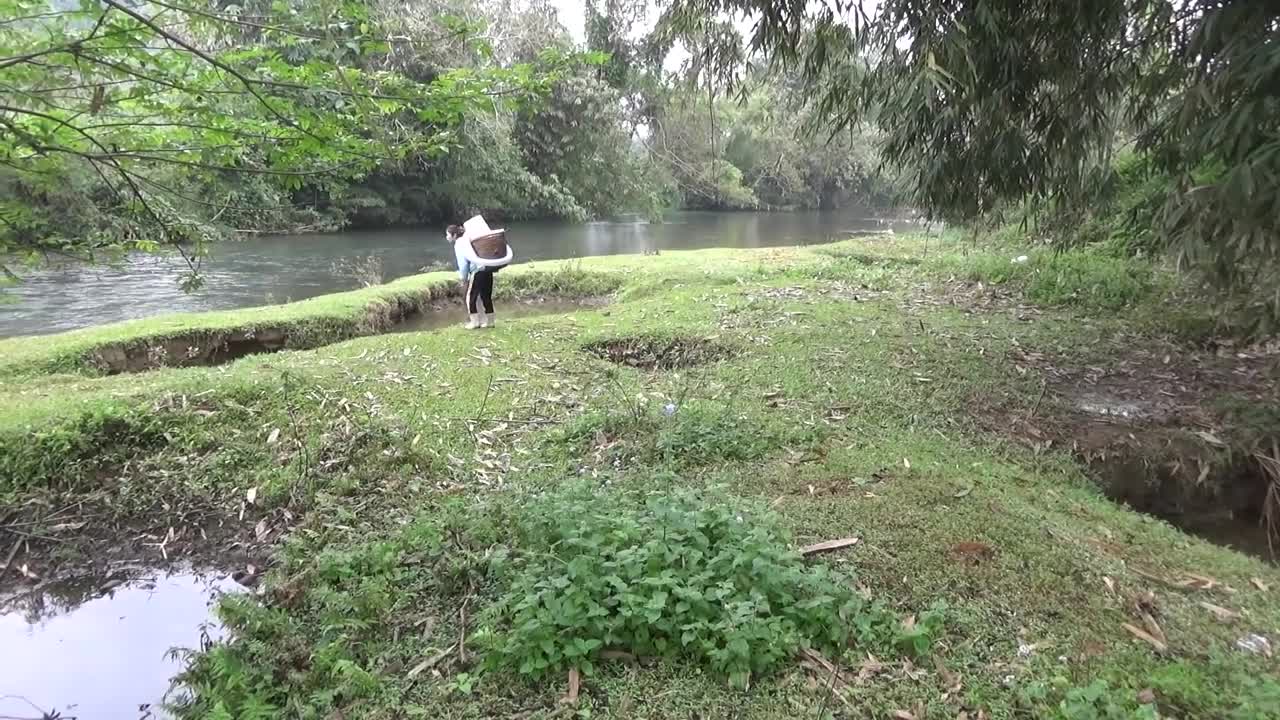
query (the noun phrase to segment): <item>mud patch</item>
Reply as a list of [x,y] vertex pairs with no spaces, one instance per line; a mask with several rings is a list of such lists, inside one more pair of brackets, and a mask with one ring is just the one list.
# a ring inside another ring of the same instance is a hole
[[1086,363],[1018,346],[1007,357],[1019,374],[1041,379],[1040,398],[1007,397],[995,407],[976,400],[978,422],[992,432],[1009,436],[1038,450],[1067,449],[1081,462],[1109,498],[1165,520],[1191,534],[1266,559],[1280,548],[1280,466],[1274,460],[1280,435],[1280,416],[1277,409],[1277,349],[1273,347],[1194,349],[1137,337],[1117,339],[1109,357],[1096,355]]
[[601,359],[617,364],[644,370],[671,370],[697,366],[725,359],[732,355],[732,351],[727,347],[704,338],[686,337],[669,337],[633,336],[600,341],[583,346],[585,351]]
[[171,679],[183,669],[181,654],[175,648],[197,649],[222,636],[222,628],[213,620],[211,607],[222,594],[245,590],[223,573],[203,574],[189,569],[167,573],[115,574],[52,585],[16,598],[0,609],[0,711],[0,716],[62,718],[166,718],[160,706],[170,695]]
[[1081,428],[1085,434],[1076,441],[1076,452],[1107,496],[1138,511],[1161,518],[1193,535],[1265,559],[1274,559],[1272,548],[1280,549],[1273,536],[1279,531],[1269,514],[1275,478],[1266,472],[1258,454],[1220,448],[1178,430],[1098,423]]

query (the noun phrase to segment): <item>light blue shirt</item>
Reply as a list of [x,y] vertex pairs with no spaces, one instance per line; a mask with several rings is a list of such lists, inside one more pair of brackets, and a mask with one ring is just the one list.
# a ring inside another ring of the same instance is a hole
[[468,280],[470,275],[474,272],[479,269],[470,262],[466,256],[463,243],[467,242],[460,238],[454,241],[455,253],[455,257],[460,278],[464,282]]

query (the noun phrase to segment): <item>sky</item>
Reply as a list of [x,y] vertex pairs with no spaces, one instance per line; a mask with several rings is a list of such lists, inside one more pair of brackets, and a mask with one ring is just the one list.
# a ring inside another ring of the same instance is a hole
[[583,42],[585,38],[585,17],[584,4],[582,0],[550,0],[551,4],[556,8],[561,24],[566,27],[576,42]]
[[[551,5],[556,8],[560,23],[564,25],[576,42],[581,43],[585,41],[585,8],[583,0],[548,0]],[[677,70],[689,55],[678,42],[664,62],[664,67],[669,71]],[[648,32],[656,22],[660,13],[659,2],[650,3],[650,10],[642,26],[636,29],[637,34]],[[741,18],[736,23],[740,32],[746,37],[750,34],[753,22]]]

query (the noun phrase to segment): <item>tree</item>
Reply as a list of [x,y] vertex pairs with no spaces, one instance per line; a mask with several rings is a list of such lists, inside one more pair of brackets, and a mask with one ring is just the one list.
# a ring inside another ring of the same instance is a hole
[[[802,0],[679,0],[668,10],[668,22],[687,27],[724,13],[750,12],[758,19],[751,44],[773,61],[802,71],[825,118],[837,127],[873,119],[884,133],[884,157],[907,173],[913,201],[932,215],[972,223],[1025,200],[1061,219],[1086,215],[1109,173],[1116,148],[1131,140],[1171,182],[1155,222],[1165,245],[1184,258],[1197,260],[1227,286],[1255,281],[1260,267],[1274,267],[1280,259],[1280,11],[1274,4],[1223,0],[1054,0],[1043,2],[885,0],[870,14],[850,0],[814,6]],[[864,73],[832,72],[852,59],[867,64]]]
[[[190,0],[80,0],[70,6],[35,0],[0,0],[0,84],[6,98],[0,102],[0,182],[13,191],[0,200],[0,257],[34,257],[53,252],[88,258],[103,252],[171,246],[181,252],[190,269],[188,282],[198,282],[201,257],[214,230],[210,221],[229,211],[261,210],[203,196],[200,189],[223,186],[228,177],[255,178],[282,198],[304,186],[334,191],[385,163],[409,156],[440,156],[456,141],[455,129],[466,112],[480,112],[499,100],[524,99],[542,90],[561,55],[544,54],[541,69],[530,63],[456,68],[419,82],[387,68],[395,48],[426,40],[387,35],[367,5],[357,2],[271,2],[269,10],[205,4]],[[42,209],[77,189],[88,207],[71,226],[60,226]],[[449,34],[465,37],[473,27],[458,21]]]

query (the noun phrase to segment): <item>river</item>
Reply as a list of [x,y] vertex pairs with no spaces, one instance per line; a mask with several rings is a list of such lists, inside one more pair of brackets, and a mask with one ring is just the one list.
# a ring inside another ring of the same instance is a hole
[[[184,268],[174,255],[136,256],[117,266],[69,266],[32,270],[19,284],[0,291],[0,337],[53,333],[112,322],[167,313],[231,309],[298,300],[357,287],[359,282],[333,267],[335,262],[373,255],[380,259],[384,281],[412,274],[431,264],[452,263],[452,251],[443,238],[443,227],[257,237],[217,244],[204,263],[205,286],[196,293],[183,292],[177,281]],[[511,222],[507,236],[517,254],[516,262],[713,247],[751,248],[829,242],[859,233],[919,227],[910,222],[850,211],[790,213],[718,212],[675,212],[662,223],[622,220],[577,224],[549,221]]]

